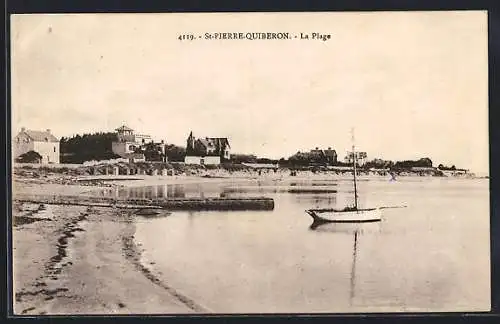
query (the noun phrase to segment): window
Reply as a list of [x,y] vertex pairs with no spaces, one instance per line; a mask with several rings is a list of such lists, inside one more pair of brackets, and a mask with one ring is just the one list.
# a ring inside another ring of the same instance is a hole
[[56,151],[56,147],[54,145],[53,151],[54,149],[54,154]]

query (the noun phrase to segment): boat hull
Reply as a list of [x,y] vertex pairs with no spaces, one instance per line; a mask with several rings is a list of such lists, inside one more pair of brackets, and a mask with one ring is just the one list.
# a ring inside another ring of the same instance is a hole
[[318,223],[337,222],[357,223],[370,222],[374,222],[381,221],[382,214],[380,208],[375,208],[371,209],[361,209],[353,211],[343,211],[327,209],[313,209],[305,211],[313,218],[313,220]]
[[146,209],[141,209],[135,212],[135,215],[147,217],[162,217],[171,215],[171,212],[166,210],[158,209],[152,209],[144,208]]

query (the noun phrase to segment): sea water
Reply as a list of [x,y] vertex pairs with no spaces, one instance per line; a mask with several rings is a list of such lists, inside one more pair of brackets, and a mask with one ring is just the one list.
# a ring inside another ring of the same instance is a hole
[[119,195],[177,197],[248,197],[263,196],[275,198],[274,211],[175,212],[167,217],[149,219],[136,217],[136,242],[143,250],[143,261],[159,279],[216,313],[306,313],[458,311],[487,311],[490,307],[489,182],[485,179],[463,179],[415,177],[390,181],[383,179],[358,182],[359,203],[362,207],[407,206],[403,208],[384,209],[382,222],[369,224],[330,224],[311,230],[312,218],[303,211],[310,208],[341,207],[353,202],[352,181],[263,181],[151,186],[124,190]]

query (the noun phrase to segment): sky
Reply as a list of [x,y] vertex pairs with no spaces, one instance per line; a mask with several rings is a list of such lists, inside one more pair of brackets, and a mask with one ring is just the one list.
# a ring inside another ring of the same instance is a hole
[[[399,160],[429,157],[436,164],[454,165],[479,172],[487,172],[489,167],[488,140],[488,98],[487,13],[483,11],[444,12],[306,13],[110,14],[11,15],[11,36],[12,136],[23,127],[30,129],[49,129],[58,137],[101,131],[112,131],[123,123],[140,133],[183,146],[190,131],[197,137],[229,137],[232,153],[249,153],[272,158],[288,157],[298,151],[333,147],[342,159],[351,145],[350,129],[354,127],[356,147],[372,158]],[[328,41],[308,40],[210,40],[180,41],[177,36],[185,34],[203,35],[207,32],[288,32],[292,35],[317,32],[332,35]]]

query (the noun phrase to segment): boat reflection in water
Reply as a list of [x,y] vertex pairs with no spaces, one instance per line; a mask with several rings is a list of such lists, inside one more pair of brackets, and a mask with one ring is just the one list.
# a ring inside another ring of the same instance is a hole
[[353,246],[352,261],[350,275],[350,305],[353,306],[354,296],[355,298],[356,278],[356,267],[358,255],[359,241],[362,236],[368,234],[375,234],[381,232],[381,222],[361,223],[321,223],[313,222],[309,228],[315,232],[330,233],[341,233],[351,235],[353,236]]
[[309,227],[309,229],[318,232],[342,233],[347,234],[357,235],[356,233],[360,234],[369,233],[377,233],[381,232],[381,222],[368,222],[364,223],[350,222],[330,222],[326,223],[313,221]]

